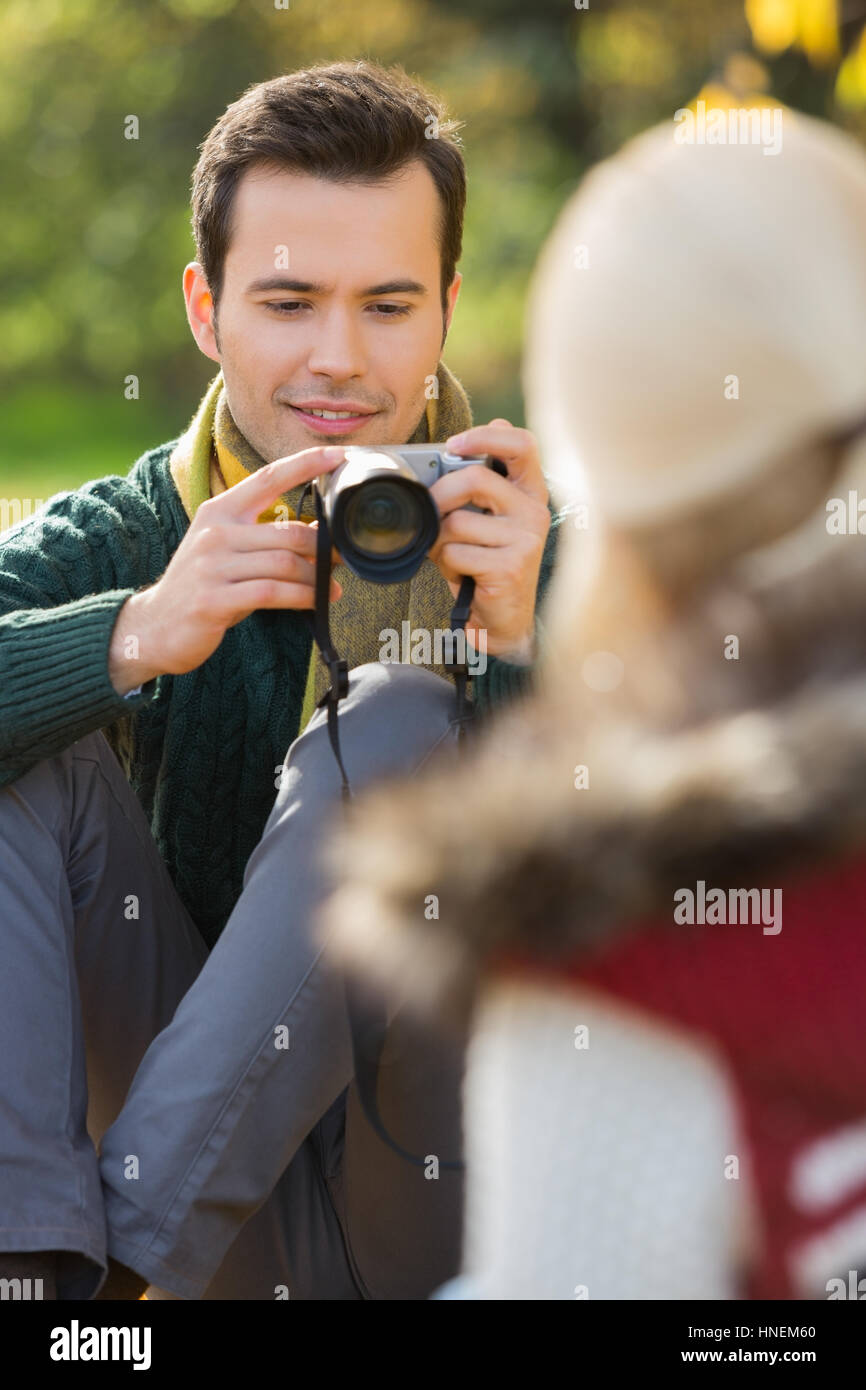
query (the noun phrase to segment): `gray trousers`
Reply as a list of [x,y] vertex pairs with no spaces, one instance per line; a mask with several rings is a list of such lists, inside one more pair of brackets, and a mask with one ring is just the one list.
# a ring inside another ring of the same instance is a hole
[[[60,1250],[59,1298],[89,1299],[104,1283],[107,1252],[151,1281],[148,1298],[299,1299],[424,1298],[459,1268],[462,1178],[446,1169],[434,1181],[385,1146],[368,1125],[357,1101],[342,980],[315,933],[315,908],[331,885],[316,853],[340,818],[340,780],[321,710],[287,752],[282,781],[263,834],[246,867],[242,895],[210,954],[175,890],[144,813],[101,731],[40,762],[0,793],[0,1250]],[[340,714],[341,748],[353,792],[389,773],[411,775],[430,759],[455,756],[454,692],[449,683],[417,667],[376,664],[355,669]],[[416,1153],[454,1156],[460,1149],[459,1097],[465,1039],[446,1039],[398,1010],[389,1027],[378,1092],[382,1116],[399,1143]]]

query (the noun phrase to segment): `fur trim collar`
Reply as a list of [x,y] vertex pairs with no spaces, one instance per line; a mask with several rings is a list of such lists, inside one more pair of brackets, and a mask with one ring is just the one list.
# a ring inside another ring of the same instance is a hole
[[[744,708],[702,713],[689,727],[648,732],[635,721],[607,719],[591,732],[538,695],[502,714],[461,765],[449,761],[424,779],[377,790],[352,807],[349,835],[333,851],[343,884],[325,912],[344,960],[404,995],[460,1013],[483,971],[505,954],[524,952],[551,963],[580,956],[629,932],[674,925],[674,893],[699,881],[720,889],[782,887],[797,875],[866,847],[866,599],[839,604],[839,593],[809,575],[804,593],[773,594],[759,604],[765,659],[750,675],[759,696]],[[703,607],[703,637],[717,646]],[[688,624],[678,636],[695,657]],[[587,787],[576,786],[579,766],[587,767]],[[864,563],[854,557],[858,581]]]

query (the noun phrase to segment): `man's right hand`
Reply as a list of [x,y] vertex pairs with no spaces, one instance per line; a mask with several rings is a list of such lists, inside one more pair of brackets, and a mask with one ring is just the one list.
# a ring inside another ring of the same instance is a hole
[[[337,467],[345,455],[341,445],[311,448],[266,465],[221,494],[202,503],[160,581],[129,598],[120,611],[112,635],[109,659],[109,678],[120,695],[161,674],[183,674],[200,666],[218,647],[226,630],[260,608],[308,609],[314,607],[315,583],[316,522],[258,523],[257,518],[284,493]],[[330,599],[338,599],[342,591],[335,579],[331,581]]]

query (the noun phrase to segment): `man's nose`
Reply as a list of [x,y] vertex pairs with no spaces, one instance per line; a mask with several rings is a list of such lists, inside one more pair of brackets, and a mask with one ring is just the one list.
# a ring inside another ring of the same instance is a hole
[[347,309],[333,308],[318,316],[314,338],[308,358],[308,365],[311,372],[330,376],[336,379],[346,379],[356,376],[364,376],[366,369],[366,360],[360,327],[353,313]]

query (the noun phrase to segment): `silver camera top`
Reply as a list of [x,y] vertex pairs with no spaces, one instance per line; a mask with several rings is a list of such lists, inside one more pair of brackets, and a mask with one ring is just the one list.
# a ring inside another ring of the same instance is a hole
[[392,446],[347,446],[345,450],[346,461],[328,476],[344,475],[343,486],[351,485],[343,470],[359,481],[377,471],[404,471],[408,468],[419,482],[429,487],[442,475],[475,463],[490,466],[488,454],[466,458],[448,451],[442,446],[434,444],[407,444]]

